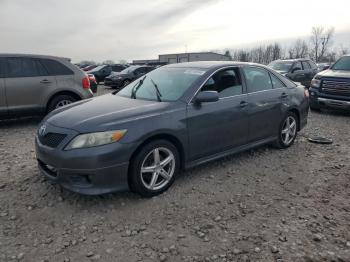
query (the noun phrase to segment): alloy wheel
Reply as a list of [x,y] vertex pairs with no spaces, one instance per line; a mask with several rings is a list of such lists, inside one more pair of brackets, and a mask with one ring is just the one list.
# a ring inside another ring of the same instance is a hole
[[72,101],[68,100],[63,100],[59,101],[56,105],[56,108],[58,108],[72,103]]
[[173,153],[168,149],[164,147],[157,147],[147,154],[142,163],[140,172],[141,180],[143,184],[147,189],[152,190],[159,190],[165,187],[171,180],[174,174],[175,168],[175,157]]
[[287,146],[293,141],[296,135],[297,128],[297,124],[296,119],[292,116],[288,116],[285,121],[283,125],[283,127],[281,133],[282,142]]

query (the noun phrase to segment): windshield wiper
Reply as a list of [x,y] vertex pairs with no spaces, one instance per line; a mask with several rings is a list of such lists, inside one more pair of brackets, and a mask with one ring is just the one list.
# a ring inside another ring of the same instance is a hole
[[136,99],[136,93],[143,83],[143,82],[147,76],[144,76],[138,83],[133,86],[131,93],[131,97],[132,99]]
[[162,96],[157,85],[153,80],[151,77],[150,80],[155,88],[158,101],[161,102],[162,101],[161,98]]

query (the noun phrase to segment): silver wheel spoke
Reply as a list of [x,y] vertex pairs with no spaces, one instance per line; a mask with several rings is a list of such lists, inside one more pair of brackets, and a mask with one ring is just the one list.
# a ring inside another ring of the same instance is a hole
[[142,167],[141,170],[142,173],[147,173],[154,172],[156,167],[154,166],[151,166],[147,167]]
[[160,159],[159,150],[157,147],[153,152],[154,159],[154,163],[155,165],[159,165],[160,163]]
[[171,156],[168,156],[167,158],[160,162],[160,166],[163,167],[170,163],[173,159]]
[[163,169],[161,169],[159,174],[165,179],[168,180],[172,179],[170,178],[172,177],[168,175],[170,174],[166,173],[168,172]]
[[158,175],[155,171],[152,176],[151,181],[149,185],[150,188],[153,189],[155,185],[158,178]]

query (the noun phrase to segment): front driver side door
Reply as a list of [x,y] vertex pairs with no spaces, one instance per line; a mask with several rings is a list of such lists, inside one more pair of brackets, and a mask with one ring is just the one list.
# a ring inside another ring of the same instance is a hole
[[191,102],[187,107],[187,123],[189,135],[190,156],[190,160],[195,160],[207,156],[216,154],[229,149],[243,145],[247,142],[248,134],[247,101],[247,94],[245,94],[238,68],[231,68],[219,71],[209,78],[203,86],[200,91],[217,91],[220,97],[218,101],[198,104]]

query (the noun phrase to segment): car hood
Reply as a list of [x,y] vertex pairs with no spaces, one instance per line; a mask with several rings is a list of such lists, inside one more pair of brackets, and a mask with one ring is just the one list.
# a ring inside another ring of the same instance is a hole
[[318,73],[318,76],[325,77],[332,77],[337,78],[335,77],[344,78],[350,78],[350,71],[341,70],[337,70],[327,69],[329,70],[321,71],[322,72]]
[[132,99],[111,94],[109,94],[102,96],[77,102],[60,109],[53,111],[46,120],[48,123],[59,127],[72,129],[82,133],[87,132],[102,131],[109,130],[119,124],[138,119],[141,117],[153,116],[155,114],[159,114],[164,111],[170,104],[166,102],[160,102]]

